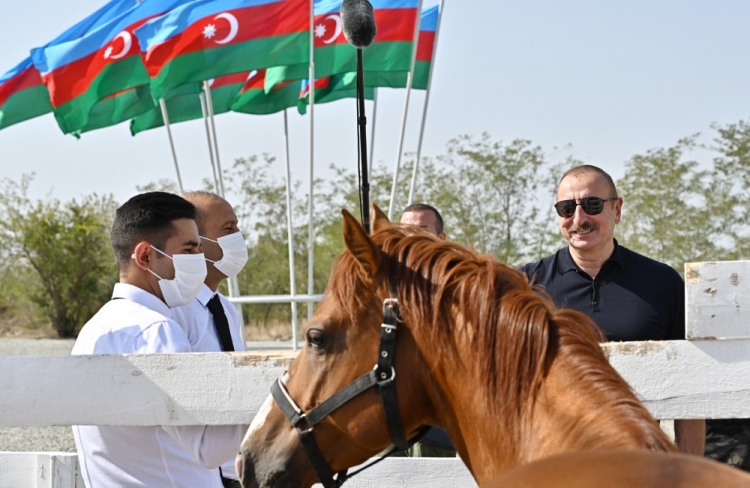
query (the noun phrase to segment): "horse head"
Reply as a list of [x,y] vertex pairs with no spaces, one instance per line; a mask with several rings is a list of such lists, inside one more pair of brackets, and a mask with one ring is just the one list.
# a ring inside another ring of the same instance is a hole
[[[372,310],[380,310],[394,292],[390,287],[395,269],[394,258],[386,254],[376,242],[378,234],[390,231],[391,237],[417,233],[419,239],[434,239],[417,229],[403,229],[391,224],[381,210],[374,205],[372,227],[375,240],[367,235],[357,220],[344,210],[344,238],[346,249],[334,266],[324,298],[306,327],[304,345],[282,382],[284,392],[301,412],[309,412],[331,397],[344,386],[372,371],[379,358],[379,341],[384,317]],[[299,430],[292,425],[276,402],[270,396],[252,423],[242,444],[237,466],[245,487],[309,486],[320,480],[310,462],[300,439]],[[356,395],[334,410],[312,428],[303,418],[298,426],[302,430],[309,430],[327,468],[334,473],[362,462],[391,445],[382,401],[376,385]],[[399,379],[393,382],[398,403],[394,408],[400,412],[404,435],[408,438],[415,436],[422,427],[434,422],[428,410],[412,406],[429,404],[426,383],[429,373],[407,328],[400,328],[392,368]]]

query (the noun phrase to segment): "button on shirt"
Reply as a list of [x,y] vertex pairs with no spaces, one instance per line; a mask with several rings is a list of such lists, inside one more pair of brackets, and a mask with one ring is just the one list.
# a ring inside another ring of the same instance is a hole
[[594,280],[576,265],[567,247],[538,262],[525,265],[520,269],[534,282],[542,286],[551,297],[558,308],[570,308],[584,313],[593,319],[609,341],[679,340],[685,339],[684,284],[678,273],[671,267],[634,252],[620,245],[615,240],[615,247],[612,255],[604,264]]
[[[193,352],[221,352],[222,350],[213,320],[213,317],[208,308],[208,303],[214,296],[218,294],[228,321],[235,351],[245,351],[245,346],[242,340],[240,318],[236,308],[225,296],[212,291],[205,283],[196,297],[190,304],[172,309],[173,319],[183,327]],[[226,478],[238,479],[234,463],[236,452],[239,448],[239,443],[231,457],[221,466],[222,474]]]
[[[141,427],[72,426],[83,478],[87,488],[121,487],[222,488],[217,466],[234,456],[246,430],[246,426],[163,426]],[[73,355],[99,354],[195,352],[183,327],[171,318],[172,312],[165,303],[152,294],[133,286],[120,283],[115,285],[113,296],[82,329],[72,351]]]

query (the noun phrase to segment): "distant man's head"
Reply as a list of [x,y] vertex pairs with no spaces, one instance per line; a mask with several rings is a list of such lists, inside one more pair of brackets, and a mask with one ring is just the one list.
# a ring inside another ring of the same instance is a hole
[[599,254],[605,253],[613,241],[615,225],[620,222],[623,200],[618,196],[612,177],[597,166],[583,165],[571,169],[563,175],[558,186],[556,209],[558,213],[560,230],[570,247],[588,255],[600,257]]
[[413,225],[424,229],[442,240],[446,240],[446,235],[443,229],[443,220],[437,209],[427,204],[422,203],[418,203],[407,206],[403,211],[400,221],[401,224]]
[[213,193],[205,191],[191,191],[182,196],[196,207],[196,222],[200,236],[203,238],[201,249],[209,263],[206,283],[212,290],[216,290],[220,282],[228,276],[214,266],[219,261],[224,257],[224,253],[217,241],[221,238],[239,233],[238,218],[230,204],[223,198]]

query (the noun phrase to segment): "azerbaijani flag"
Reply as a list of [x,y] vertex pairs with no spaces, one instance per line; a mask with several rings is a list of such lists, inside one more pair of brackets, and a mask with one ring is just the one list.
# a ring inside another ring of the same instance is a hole
[[[89,113],[96,103],[108,97],[132,88],[148,85],[149,77],[140,57],[140,47],[133,31],[146,21],[192,0],[143,0],[116,18],[76,40],[51,44],[32,53],[32,59],[49,91],[52,107],[59,125],[65,134],[80,131],[87,127]],[[140,108],[147,110],[153,107],[152,103]]]
[[266,93],[264,86],[265,80],[266,70],[257,70],[252,72],[238,94],[234,98],[231,104],[231,109],[236,112],[258,115],[263,115],[275,113],[282,111],[288,108],[296,106],[299,94],[299,83],[295,82],[285,82],[275,85],[270,92]]
[[87,124],[82,130],[72,133],[77,136],[83,133],[117,124],[128,120],[142,113],[144,107],[154,106],[150,91],[149,86],[141,86],[134,88],[130,88],[109,96],[96,103],[89,112]]
[[[430,69],[434,54],[435,40],[438,18],[438,6],[434,6],[423,11],[420,20],[420,29],[412,88],[418,90],[426,90],[428,84]],[[365,86],[374,87],[405,88],[407,83],[408,68],[406,72],[389,72],[377,71],[365,72]],[[356,77],[348,78],[349,82],[347,88],[356,88]]]
[[[315,104],[327,103],[346,98],[356,98],[356,73],[352,72],[322,78],[315,80]],[[310,85],[309,80],[303,80],[297,104],[299,114],[305,114],[309,103]],[[374,88],[370,87],[365,87],[365,99],[370,100],[374,100]]]
[[0,129],[50,112],[51,108],[46,87],[42,83],[39,73],[32,64],[31,59],[28,58],[0,77]]
[[[377,28],[377,34],[372,44],[365,49],[363,58],[366,77],[368,72],[389,72],[393,71],[408,72],[410,68],[415,25],[417,21],[418,0],[372,0]],[[347,42],[344,36],[340,12],[342,0],[316,0],[314,6],[315,17],[314,28],[314,39],[315,75],[316,79],[332,75],[356,71],[356,49]],[[309,77],[308,64],[284,67],[280,66],[268,70],[266,81],[266,90],[280,81],[305,79]]]
[[[32,64],[31,56],[0,77],[0,130],[11,125],[48,113],[52,111],[48,92],[42,81],[39,71]],[[48,44],[63,42],[81,37],[90,31],[108,22],[134,6],[136,0],[113,0],[94,13],[67,30],[58,36]]]
[[[200,83],[187,83],[168,92],[165,97],[170,125],[171,124],[203,118],[203,109],[200,94],[202,90]],[[230,112],[230,103],[245,83],[248,72],[228,75],[209,80],[209,84],[214,115]],[[130,129],[132,135],[147,130],[163,126],[164,120],[160,108],[155,108],[131,120]]]
[[136,31],[145,55],[144,62],[151,77],[151,89],[155,98],[160,98],[170,89],[188,82],[204,80],[220,76],[276,66],[309,62],[309,0],[204,0],[191,3],[147,23]]

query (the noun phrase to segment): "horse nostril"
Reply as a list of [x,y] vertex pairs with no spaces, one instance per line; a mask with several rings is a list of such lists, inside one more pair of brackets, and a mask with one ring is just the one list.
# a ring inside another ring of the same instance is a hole
[[236,472],[241,482],[242,482],[243,478],[243,463],[242,454],[243,453],[239,452],[236,458],[235,462],[235,466]]

